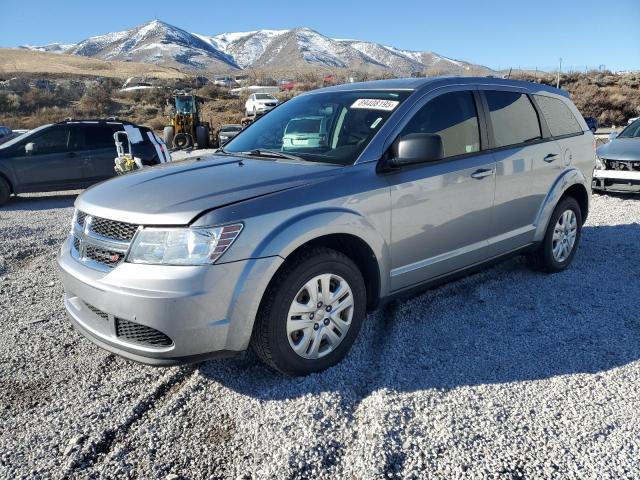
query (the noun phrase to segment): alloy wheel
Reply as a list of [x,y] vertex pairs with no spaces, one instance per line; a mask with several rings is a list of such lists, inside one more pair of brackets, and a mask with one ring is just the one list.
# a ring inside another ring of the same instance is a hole
[[558,262],[561,263],[567,260],[571,253],[574,247],[577,235],[577,219],[573,210],[569,209],[561,214],[554,228],[552,240],[552,250],[554,259]]

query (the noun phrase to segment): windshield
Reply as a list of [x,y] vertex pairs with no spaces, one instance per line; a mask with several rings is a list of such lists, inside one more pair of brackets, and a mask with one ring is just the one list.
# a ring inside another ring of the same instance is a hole
[[353,91],[336,91],[313,93],[296,97],[278,107],[245,129],[224,147],[225,152],[232,153],[248,152],[257,150],[285,152],[312,161],[345,165],[353,164],[360,154],[391,115],[411,92],[405,91]]
[[175,101],[176,105],[176,111],[183,114],[194,113],[196,110],[194,98],[195,97],[186,96],[182,97],[176,97]]
[[258,93],[256,94],[255,95],[256,99],[261,100],[276,100],[275,97],[272,96],[268,94],[264,94]]
[[637,120],[628,126],[619,134],[617,138],[640,138],[640,120]]
[[235,132],[243,130],[241,129],[243,128],[239,125],[230,125],[226,126],[222,126],[221,128],[221,131],[226,132]]
[[19,135],[12,139],[0,145],[0,149],[8,148],[23,140],[29,136],[31,136],[36,133],[42,130],[51,126],[49,123],[45,125],[41,126],[27,132]]

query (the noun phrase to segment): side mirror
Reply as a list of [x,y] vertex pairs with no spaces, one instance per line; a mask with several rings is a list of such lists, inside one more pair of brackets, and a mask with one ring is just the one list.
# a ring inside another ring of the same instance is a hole
[[25,153],[28,155],[30,155],[36,152],[37,151],[37,147],[35,143],[31,142],[30,142],[25,145]]
[[609,141],[611,141],[618,137],[618,134],[620,134],[616,131],[612,131],[609,135]]
[[440,135],[427,133],[413,133],[405,136],[399,139],[392,148],[392,157],[390,161],[390,166],[397,168],[406,165],[430,162],[440,160],[444,157],[444,153],[442,141]]

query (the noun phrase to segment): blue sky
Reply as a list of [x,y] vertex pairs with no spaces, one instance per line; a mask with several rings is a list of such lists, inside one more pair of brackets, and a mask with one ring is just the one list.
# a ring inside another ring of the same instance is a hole
[[498,68],[520,67],[548,69],[553,68],[562,56],[564,65],[581,69],[603,65],[611,69],[640,69],[640,45],[637,34],[640,24],[640,0],[618,0],[610,3],[600,0],[536,0],[528,2],[509,1],[443,0],[435,2],[427,0],[363,1],[335,0],[309,1],[262,0],[201,1],[190,4],[181,1],[65,0],[0,0],[0,45],[41,44],[57,41],[74,43],[89,36],[125,29],[156,18],[196,33],[209,34],[270,28],[276,29],[306,26],[333,37],[369,40],[413,50],[431,50],[444,55]]

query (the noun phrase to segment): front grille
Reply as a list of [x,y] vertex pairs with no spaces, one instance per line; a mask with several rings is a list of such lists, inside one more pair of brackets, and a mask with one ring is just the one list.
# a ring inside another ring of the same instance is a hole
[[114,251],[106,250],[89,243],[86,243],[84,257],[93,261],[101,263],[111,267],[115,267],[118,264],[123,260],[125,255],[123,253]]
[[129,341],[150,346],[169,346],[173,344],[173,341],[165,334],[153,328],[116,317],[116,336]]
[[91,231],[105,237],[115,239],[121,241],[131,241],[138,228],[138,225],[110,220],[98,217],[94,217],[90,227]]
[[629,161],[613,160],[605,159],[604,161],[607,168],[608,169],[622,171],[640,171],[640,161]]
[[89,310],[90,310],[95,314],[100,317],[104,320],[108,320],[108,314],[104,312],[89,304],[85,303],[85,304]]
[[76,218],[76,222],[82,227],[84,227],[85,218],[87,214],[81,211],[77,211]]
[[102,269],[96,263],[108,268],[113,268],[122,262],[126,256],[127,242],[131,242],[138,228],[138,225],[93,216],[78,210],[76,214],[76,225],[73,238],[73,248],[78,254],[77,258],[81,261],[91,260],[94,264],[93,268]]

